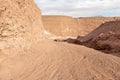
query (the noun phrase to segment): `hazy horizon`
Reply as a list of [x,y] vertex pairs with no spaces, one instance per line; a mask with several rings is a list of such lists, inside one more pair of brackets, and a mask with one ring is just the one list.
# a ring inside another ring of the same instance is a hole
[[41,0],[41,1],[39,0],[35,0],[36,4],[38,4],[38,5],[42,11],[42,15],[64,15],[76,17],[86,17],[101,16],[105,17],[112,16],[120,16],[119,13],[120,13],[119,9],[120,11],[120,4],[119,6],[120,0],[111,0],[113,1],[109,0]]

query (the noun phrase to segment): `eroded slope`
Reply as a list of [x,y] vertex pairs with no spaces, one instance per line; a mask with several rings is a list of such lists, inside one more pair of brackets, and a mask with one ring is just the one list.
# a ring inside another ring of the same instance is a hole
[[[6,50],[10,49],[14,49],[16,51],[29,48],[32,43],[35,43],[41,39],[42,34],[43,26],[41,22],[41,18],[40,14],[41,14],[40,10],[37,8],[36,4],[34,4],[33,0],[0,0],[0,49],[5,51],[6,48]],[[7,53],[11,52],[12,51],[8,51]],[[13,51],[12,53],[14,53]]]
[[42,16],[43,23],[46,30],[51,33],[56,35],[63,36],[72,36],[85,35],[89,33],[98,27],[102,24],[106,22],[112,21],[120,19],[120,17],[88,17],[74,18],[66,16],[54,16],[48,15],[50,16]]
[[77,19],[76,21],[74,18],[67,16],[42,16],[42,18],[45,29],[49,32],[58,36],[75,36],[79,34],[80,30],[80,29],[77,23]]

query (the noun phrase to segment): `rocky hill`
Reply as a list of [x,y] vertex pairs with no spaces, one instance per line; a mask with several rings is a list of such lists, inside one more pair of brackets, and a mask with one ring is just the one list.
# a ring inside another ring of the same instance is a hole
[[[41,35],[43,31],[43,26],[41,22],[41,15],[40,17],[41,13],[40,11],[37,7],[36,4],[34,4],[33,0],[0,0],[0,50],[3,49],[5,50],[3,51],[10,49],[12,49],[16,51],[16,49],[21,51],[21,49],[28,49],[32,43],[35,43],[40,40],[42,35]],[[8,51],[12,53],[14,52]]]
[[56,35],[63,36],[72,36],[85,35],[89,33],[98,27],[103,23],[115,20],[120,19],[120,17],[88,17],[74,18],[66,16],[52,16],[48,15],[50,16],[42,16],[43,23],[46,30],[51,33]]
[[117,21],[110,21],[100,25],[100,26],[93,31],[87,35],[81,38],[79,38],[77,39],[83,42],[83,44],[84,44],[89,47],[96,48],[94,49],[100,50],[111,53],[119,53],[120,51],[119,46],[120,48],[119,43],[120,45],[120,20],[115,20]]
[[97,28],[85,36],[78,36],[77,39],[67,38],[69,39],[63,40],[54,40],[57,41],[63,41],[71,43],[73,43],[86,46],[92,48],[96,49],[97,50],[104,51],[102,52],[113,54],[114,52],[115,56],[117,53],[117,56],[120,56],[120,44],[119,46],[120,42],[120,20],[114,20],[116,21],[112,21],[106,22],[102,24]]

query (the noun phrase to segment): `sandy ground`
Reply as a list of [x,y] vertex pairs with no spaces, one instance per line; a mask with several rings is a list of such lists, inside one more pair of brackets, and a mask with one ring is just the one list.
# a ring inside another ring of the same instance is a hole
[[96,51],[96,50],[82,46],[63,42],[55,42],[49,39],[57,38],[56,37],[56,36],[45,31],[41,19],[41,12],[36,5],[33,0],[0,0],[0,80],[120,80],[120,58],[115,56]]
[[120,80],[120,58],[118,57],[107,54],[102,53],[86,47],[77,45],[59,42],[55,42],[47,40],[43,41],[42,41],[38,44],[32,46],[30,51],[23,53],[21,53],[15,56],[7,56],[0,52],[2,57],[4,57],[5,58],[1,60],[0,65],[0,80]]

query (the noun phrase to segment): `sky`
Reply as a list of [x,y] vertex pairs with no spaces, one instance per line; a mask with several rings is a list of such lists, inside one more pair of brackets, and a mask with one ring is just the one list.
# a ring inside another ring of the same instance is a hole
[[76,17],[84,17],[99,16],[120,16],[120,0],[35,0],[36,4],[39,6],[42,11],[42,14],[45,15],[64,15]]

